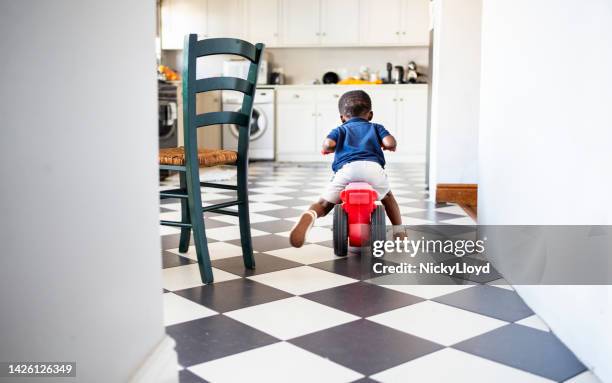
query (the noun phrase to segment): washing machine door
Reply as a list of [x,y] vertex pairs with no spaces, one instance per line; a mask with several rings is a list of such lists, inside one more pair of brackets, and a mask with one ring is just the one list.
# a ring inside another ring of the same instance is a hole
[[[268,122],[266,117],[262,110],[258,107],[254,105],[250,124],[250,141],[256,140],[262,136],[268,127]],[[235,125],[230,125],[230,132],[234,137],[238,138],[239,132],[239,127]],[[239,112],[241,108],[238,108],[234,111]]]

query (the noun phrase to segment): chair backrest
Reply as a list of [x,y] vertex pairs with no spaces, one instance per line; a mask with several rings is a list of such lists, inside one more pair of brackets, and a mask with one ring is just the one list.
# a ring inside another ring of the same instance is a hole
[[[260,43],[253,45],[243,40],[231,38],[219,38],[207,39],[198,41],[196,33],[185,36],[182,82],[183,110],[183,124],[186,154],[186,163],[189,164],[190,160],[197,159],[197,128],[210,125],[225,124],[233,124],[239,127],[238,148],[238,161],[245,163],[248,159],[248,148],[250,139],[250,123],[260,63],[264,48],[264,45]],[[223,77],[196,79],[196,62],[198,57],[222,54],[238,55],[250,61],[247,78]],[[239,112],[224,111],[196,114],[196,94],[215,90],[229,90],[238,91],[244,94],[242,106]],[[195,153],[192,157],[189,153]]]

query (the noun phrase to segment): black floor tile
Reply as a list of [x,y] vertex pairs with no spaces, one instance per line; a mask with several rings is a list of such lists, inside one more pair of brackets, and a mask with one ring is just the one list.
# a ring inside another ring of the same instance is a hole
[[[180,237],[180,233],[175,234],[164,235],[160,237],[162,242],[161,245],[162,250],[174,249],[179,247]],[[211,238],[207,238],[207,243],[213,243],[218,241]],[[190,239],[190,245],[194,245],[193,236],[193,232]]]
[[443,346],[390,328],[367,320],[362,319],[356,321],[289,340],[289,342],[361,373],[366,375],[370,375],[401,364],[443,348]]
[[502,320],[510,322],[514,322],[533,315],[532,311],[515,292],[501,288],[493,287],[485,285],[474,286],[474,287],[445,295],[432,299],[437,302]]
[[505,326],[484,334],[459,343],[451,347],[469,353],[557,381],[563,381],[578,374],[587,368],[575,357],[571,351],[556,338],[552,333],[538,330],[529,327],[513,324]]
[[183,257],[165,250],[162,250],[162,268],[166,269],[167,268],[176,267],[194,263],[198,263],[188,258]]
[[[289,199],[272,202],[275,204],[290,207],[302,206],[309,205],[309,202],[305,200],[294,198]],[[289,194],[294,194],[292,193],[279,193],[279,195],[288,196],[292,196]],[[308,193],[300,192],[300,196],[304,195],[305,196],[313,195]]]
[[179,363],[186,367],[267,345],[278,342],[276,338],[222,315],[217,315],[169,326],[165,329],[168,335],[175,339]]
[[[268,216],[279,218],[291,218],[300,216],[302,213],[302,211],[292,208],[284,208],[282,209],[270,210],[259,212],[257,212]],[[308,202],[304,201],[304,205],[308,205]],[[270,203],[274,204],[276,203],[272,202]]]
[[207,383],[209,382],[205,380],[196,375],[189,371],[184,369],[179,372],[179,383]]
[[212,261],[212,266],[219,269],[238,275],[245,277],[267,273],[302,266],[303,264],[265,254],[258,253],[260,254],[254,254],[256,264],[256,268],[253,270],[245,268],[242,256],[221,259]]
[[218,312],[226,312],[269,302],[294,296],[285,292],[248,279],[238,279],[176,291],[174,293]]
[[279,233],[286,232],[291,230],[295,223],[291,221],[281,219],[281,220],[270,221],[266,222],[254,223],[250,226],[255,229],[270,233]]
[[375,258],[365,255],[350,255],[344,258],[308,265],[316,268],[360,280],[364,280],[386,275],[383,273],[376,273],[373,268],[376,264],[385,265],[395,265],[395,264],[381,259]]
[[372,284],[363,282],[355,283],[315,292],[304,295],[301,297],[362,317],[366,317],[371,316],[423,301],[423,299],[412,295],[402,293]]
[[[260,252],[264,252],[286,248],[290,247],[289,240],[287,237],[285,237],[273,234],[265,235],[252,237],[253,250]],[[228,243],[240,246],[240,239],[225,241]],[[252,227],[257,229],[253,224]]]

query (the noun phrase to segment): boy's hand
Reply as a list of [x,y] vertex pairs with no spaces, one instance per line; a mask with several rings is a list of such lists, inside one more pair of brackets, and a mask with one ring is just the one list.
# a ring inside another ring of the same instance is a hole
[[336,147],[336,142],[333,140],[328,138],[327,137],[323,143],[321,153],[324,155],[329,154],[334,152]]

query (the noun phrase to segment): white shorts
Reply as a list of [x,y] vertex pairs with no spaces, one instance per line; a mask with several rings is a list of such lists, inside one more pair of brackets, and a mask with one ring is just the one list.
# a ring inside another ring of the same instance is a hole
[[375,189],[378,194],[378,200],[381,200],[390,191],[390,187],[385,170],[378,163],[371,161],[356,161],[345,164],[342,168],[337,171],[321,196],[325,200],[331,203],[336,204],[341,203],[340,194],[350,182],[365,182],[369,184]]

